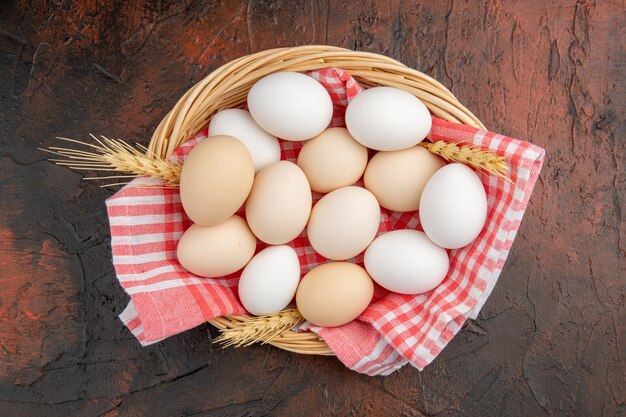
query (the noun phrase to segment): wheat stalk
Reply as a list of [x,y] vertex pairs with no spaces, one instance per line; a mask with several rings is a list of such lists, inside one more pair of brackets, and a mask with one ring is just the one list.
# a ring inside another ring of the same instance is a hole
[[[93,144],[67,138],[59,137],[58,139],[90,148],[89,151],[60,147],[53,147],[41,150],[64,158],[62,159],[49,159],[56,164],[76,170],[108,171],[131,174],[129,175],[117,175],[85,178],[86,180],[132,178],[144,176],[163,181],[167,186],[178,187],[181,169],[181,164],[172,163],[149,151],[145,146],[138,144],[136,148],[121,140],[110,139],[103,136],[99,139],[92,135],[91,136],[98,144]],[[102,185],[106,187],[125,184],[125,182]]]
[[512,182],[508,176],[508,166],[505,157],[496,154],[490,151],[480,149],[472,145],[460,145],[456,143],[443,141],[431,142],[424,141],[419,144],[426,148],[432,153],[442,157],[447,161],[452,161],[462,163],[478,170],[492,174],[507,181]]
[[[60,137],[58,139],[90,148],[94,151],[87,151],[69,148],[57,147],[42,150],[62,157],[65,159],[49,159],[54,163],[76,170],[107,171],[131,174],[94,177],[88,177],[84,180],[105,179],[131,179],[139,176],[143,176],[159,180],[171,187],[178,187],[182,165],[177,163],[172,163],[149,151],[145,146],[138,144],[136,148],[121,140],[113,140],[103,136],[99,139],[92,135],[91,136],[98,144],[92,144],[72,139]],[[462,145],[444,141],[430,142],[424,141],[419,144],[431,152],[449,161],[459,162],[484,172],[490,173],[510,182],[508,175],[508,166],[505,158],[487,150],[483,150],[471,145]],[[124,181],[101,186],[106,187],[126,184]]]
[[219,343],[224,347],[234,346],[237,347],[243,347],[260,342],[264,344],[273,340],[284,332],[289,330],[302,323],[305,320],[297,309],[288,309],[275,314],[256,317],[237,323],[234,327],[221,330],[221,335],[214,340]]

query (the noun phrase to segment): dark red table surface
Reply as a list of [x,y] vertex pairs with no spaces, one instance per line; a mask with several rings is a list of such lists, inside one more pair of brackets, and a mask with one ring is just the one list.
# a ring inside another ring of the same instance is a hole
[[[63,1],[2,1],[0,13],[0,416],[196,416],[544,416],[617,416],[626,414],[626,271],[625,68],[624,7],[621,1],[426,1],[353,2],[235,1],[109,2]],[[111,262],[109,230],[103,202],[110,193],[72,171],[52,165],[37,148],[53,145],[55,135],[86,139],[89,132],[146,144],[158,122],[190,86],[230,59],[268,48],[308,44],[328,44],[389,55],[440,80],[492,130],[533,142],[547,149],[547,159],[500,280],[477,320],[470,322],[423,373],[408,366],[388,377],[368,377],[349,371],[334,358],[296,355],[268,346],[224,350],[210,343],[217,332],[207,324],[143,349],[117,318],[129,300],[116,281]]]

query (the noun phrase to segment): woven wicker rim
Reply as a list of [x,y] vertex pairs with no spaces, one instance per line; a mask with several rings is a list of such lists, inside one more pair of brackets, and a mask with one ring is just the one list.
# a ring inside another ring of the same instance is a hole
[[[352,51],[343,48],[320,45],[311,45],[267,50],[236,59],[218,68],[187,91],[159,124],[150,141],[149,152],[168,158],[177,147],[188,140],[209,123],[213,114],[222,109],[241,107],[245,105],[248,91],[257,80],[273,72],[284,71],[306,72],[329,67],[339,67],[347,71],[364,86],[390,86],[402,89],[420,98],[434,115],[451,122],[460,123],[484,129],[483,124],[467,109],[439,82],[424,74],[388,57],[372,53]],[[301,354],[334,355],[326,343],[313,332],[295,332],[290,330],[283,333],[268,343],[283,349]],[[244,315],[213,318],[210,323],[220,329],[232,328],[251,317]]]

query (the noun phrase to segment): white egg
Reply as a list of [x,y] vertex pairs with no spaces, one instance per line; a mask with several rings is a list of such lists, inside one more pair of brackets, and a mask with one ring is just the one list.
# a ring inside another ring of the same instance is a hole
[[418,98],[403,90],[391,87],[374,87],[360,93],[350,101],[346,111],[345,120],[347,128],[352,136],[363,145],[369,148],[382,151],[392,151],[405,149],[414,146],[423,140],[431,130],[432,118],[427,108]]
[[316,80],[306,75],[295,72],[277,72],[266,76],[257,81],[249,91],[247,101],[249,110],[256,123],[269,133],[279,138],[292,141],[301,141],[315,137],[328,127],[333,113],[333,104],[330,96],[324,87]]
[[484,226],[488,210],[486,194],[483,185],[478,176],[471,168],[459,163],[453,163],[443,167],[434,174],[426,184],[421,197],[419,209],[419,216],[423,229],[430,239],[438,245],[450,249],[457,249],[467,245],[477,238]]
[[449,268],[449,260],[447,252],[442,248],[436,245],[422,232],[407,229],[389,232],[378,236],[366,250],[364,258],[365,268],[375,282],[391,291],[403,294],[420,294],[431,290],[439,285],[445,277]]
[[263,250],[254,256],[243,270],[239,282],[238,291],[241,302],[248,312],[257,316],[277,313],[286,307],[294,297],[299,283],[300,275],[300,264],[295,249],[282,244],[281,246],[271,246]]
[[208,136],[224,135],[231,136],[243,143],[251,154],[255,170],[257,172],[264,167],[279,160],[281,156],[279,143],[276,138],[263,130],[254,120],[248,111],[240,109],[227,109],[218,112],[212,118],[208,128]]

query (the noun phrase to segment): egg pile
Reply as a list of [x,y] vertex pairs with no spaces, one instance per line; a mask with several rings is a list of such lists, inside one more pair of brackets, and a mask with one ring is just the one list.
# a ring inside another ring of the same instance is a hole
[[[431,117],[425,105],[410,93],[391,87],[374,87],[363,91],[350,101],[345,114],[345,127],[328,128],[333,116],[333,103],[327,90],[313,78],[293,71],[269,74],[255,83],[247,94],[248,109],[224,109],[215,114],[209,124],[208,137],[194,147],[183,164],[180,181],[180,197],[183,208],[193,224],[182,236],[176,249],[181,267],[201,277],[222,277],[241,270],[238,288],[239,297],[246,310],[255,315],[273,314],[285,308],[294,299],[303,317],[317,326],[341,326],[358,317],[372,301],[375,282],[389,291],[405,294],[420,294],[436,288],[447,275],[450,263],[447,249],[458,249],[470,243],[478,236],[486,221],[487,201],[482,183],[474,171],[462,164],[450,164],[418,145],[431,130]],[[418,212],[423,232],[411,229],[395,230],[380,234],[381,208],[397,212]],[[304,232],[314,250],[329,261],[310,270],[300,280],[301,266],[297,252],[288,244]],[[304,141],[295,163],[281,159],[281,148],[278,139],[297,142]],[[363,253],[365,269],[353,262],[353,258]],[[255,254],[258,240],[270,246]],[[319,193],[321,197],[313,206],[313,192]]]

